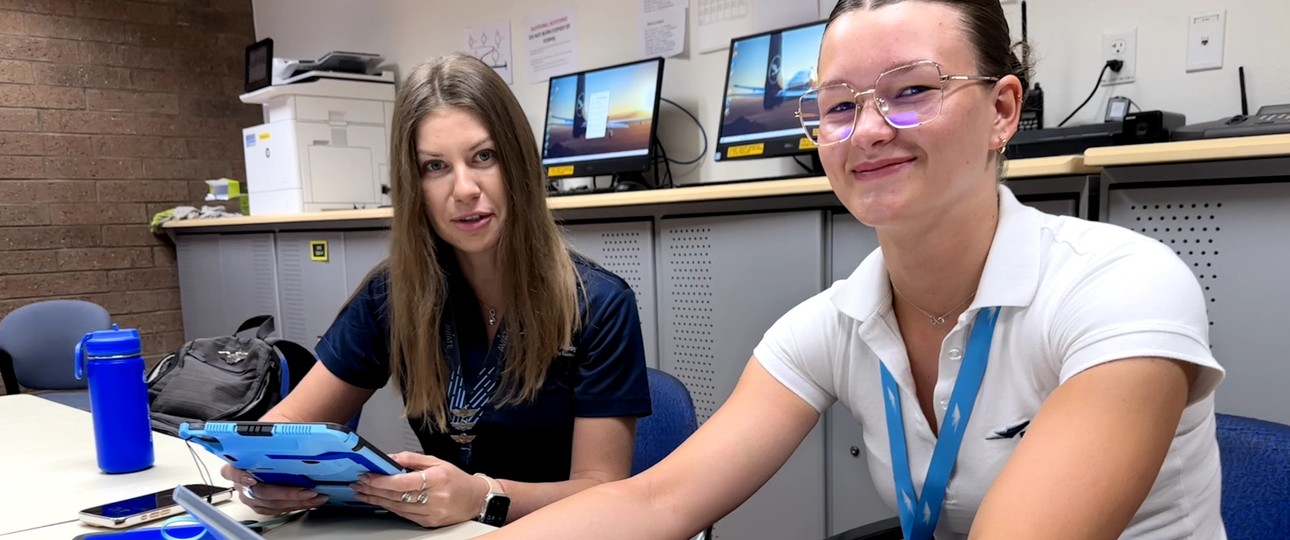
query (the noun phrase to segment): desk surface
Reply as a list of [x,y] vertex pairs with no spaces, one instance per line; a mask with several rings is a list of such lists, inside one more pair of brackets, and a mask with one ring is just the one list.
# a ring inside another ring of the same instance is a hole
[[1181,162],[1209,161],[1281,156],[1290,155],[1290,134],[1227,138],[1122,146],[1091,148],[1084,152],[1084,163],[1089,166],[1103,167]]
[[[106,475],[96,465],[92,423],[89,413],[34,396],[20,394],[0,397],[0,429],[5,435],[0,448],[0,476],[7,484],[0,492],[0,538],[45,539],[67,540],[81,534],[106,530],[82,525],[76,518],[80,509],[170,488],[182,483],[202,483],[201,478],[188,445],[178,438],[154,432],[155,465],[149,469],[125,475]],[[271,531],[266,536],[271,539],[304,538],[348,538],[362,536],[370,540],[413,539],[456,540],[472,538],[493,529],[482,524],[471,522],[431,531],[401,519],[380,518],[335,520],[307,516],[297,522]],[[217,485],[229,485],[217,472],[223,461],[195,445],[195,450]],[[261,519],[248,507],[235,501],[218,505],[222,510],[240,519]],[[144,526],[158,526],[158,521]]]
[[[831,190],[827,177],[805,178],[708,184],[681,188],[564,196],[548,198],[548,205],[553,211],[679,203],[827,193]],[[316,222],[322,224],[329,222],[390,219],[392,212],[390,208],[379,209],[330,211],[283,215],[251,216],[166,222],[162,227],[168,230],[186,230],[204,227]],[[1050,176],[1097,173],[1098,168],[1085,166],[1081,156],[1058,156],[1010,161],[1007,166],[1007,177],[1014,180]]]

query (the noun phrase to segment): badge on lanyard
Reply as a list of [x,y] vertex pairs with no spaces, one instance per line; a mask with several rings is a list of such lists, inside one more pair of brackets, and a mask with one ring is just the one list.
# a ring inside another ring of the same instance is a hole
[[915,491],[912,481],[901,407],[900,389],[887,367],[880,361],[880,365],[887,425],[893,466],[893,474],[903,535],[906,540],[931,540],[936,527],[948,484],[985,372],[999,308],[994,307],[978,310],[969,339],[964,360],[957,377],[927,472],[921,495]]
[[450,374],[447,395],[449,413],[450,438],[460,446],[462,465],[470,465],[472,444],[476,437],[472,430],[483,415],[488,404],[500,383],[500,368],[508,342],[505,326],[499,330],[485,357],[481,370],[469,392],[466,391],[459,345],[457,338],[454,311],[449,307],[442,328],[445,358],[449,365]]

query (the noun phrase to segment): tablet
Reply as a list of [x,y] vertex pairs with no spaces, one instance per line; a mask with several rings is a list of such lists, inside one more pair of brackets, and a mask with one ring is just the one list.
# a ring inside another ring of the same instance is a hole
[[239,469],[247,472],[259,482],[307,488],[329,497],[327,505],[376,508],[358,500],[349,485],[357,481],[359,474],[369,473],[390,475],[408,472],[383,453],[345,426],[330,423],[242,422],[197,422],[180,424],[179,438],[195,442]]

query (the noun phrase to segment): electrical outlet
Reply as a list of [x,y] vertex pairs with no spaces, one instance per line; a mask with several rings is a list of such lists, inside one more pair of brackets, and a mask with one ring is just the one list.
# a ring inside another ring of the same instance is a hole
[[1119,60],[1123,62],[1123,66],[1119,72],[1108,69],[1103,79],[1102,86],[1107,86],[1130,83],[1136,81],[1136,27],[1128,30],[1115,32],[1104,32],[1102,36],[1102,46],[1101,59],[1103,63],[1109,60]]

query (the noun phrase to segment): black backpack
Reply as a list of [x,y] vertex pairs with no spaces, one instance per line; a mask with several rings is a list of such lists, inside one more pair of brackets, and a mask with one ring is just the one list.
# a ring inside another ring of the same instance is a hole
[[[153,430],[176,436],[181,422],[207,421],[256,421],[281,400],[304,376],[316,360],[308,350],[296,343],[281,339],[268,337],[275,331],[273,316],[263,315],[246,320],[232,336],[194,339],[161,360],[146,378]],[[253,327],[256,331],[254,336],[238,336]]]

